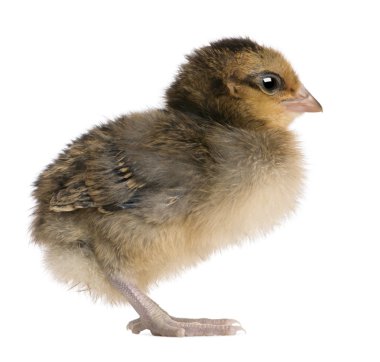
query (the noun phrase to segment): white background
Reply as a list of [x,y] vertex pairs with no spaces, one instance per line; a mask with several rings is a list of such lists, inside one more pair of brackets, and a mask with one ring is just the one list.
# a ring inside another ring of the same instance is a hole
[[[12,1],[0,2],[0,46],[1,198],[1,279],[0,360],[5,361],[156,361],[380,361],[380,303],[379,160],[380,156],[379,77],[379,20],[374,1],[346,2],[300,1],[118,1]],[[173,78],[178,66],[192,49],[225,36],[249,36],[261,43],[280,49],[292,63],[304,84],[323,105],[325,113],[303,115],[293,126],[301,139],[307,162],[308,180],[304,198],[295,216],[268,237],[222,253],[196,268],[152,290],[151,296],[173,315],[184,316],[233,317],[241,321],[248,334],[238,336],[174,339],[132,335],[124,326],[137,315],[130,307],[115,308],[92,302],[89,298],[55,283],[43,267],[39,250],[29,243],[28,228],[33,201],[30,197],[32,181],[69,141],[99,122],[123,113],[161,106],[164,89]]]

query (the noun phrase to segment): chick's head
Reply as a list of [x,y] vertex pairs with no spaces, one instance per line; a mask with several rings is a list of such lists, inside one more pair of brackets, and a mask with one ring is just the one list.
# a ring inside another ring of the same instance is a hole
[[181,67],[178,76],[167,91],[167,103],[169,107],[201,115],[221,122],[225,122],[244,127],[250,127],[256,125],[265,125],[275,127],[287,127],[293,119],[304,112],[317,112],[322,111],[322,107],[301,83],[297,75],[283,55],[274,49],[262,46],[248,39],[235,38],[220,40],[197,50],[187,57],[188,62]]

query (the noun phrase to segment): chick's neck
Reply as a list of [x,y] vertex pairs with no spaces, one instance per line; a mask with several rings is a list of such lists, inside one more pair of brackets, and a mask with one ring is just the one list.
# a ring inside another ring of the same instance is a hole
[[184,89],[180,90],[174,88],[169,88],[167,92],[167,99],[166,101],[167,107],[188,114],[193,114],[207,122],[215,122],[221,124],[239,128],[256,130],[263,129],[267,123],[263,120],[256,118],[251,109],[236,99],[231,99],[225,95],[217,96],[207,94],[188,92]]

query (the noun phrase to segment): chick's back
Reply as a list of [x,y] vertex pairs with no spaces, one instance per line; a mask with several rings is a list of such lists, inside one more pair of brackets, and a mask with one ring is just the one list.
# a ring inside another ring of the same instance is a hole
[[122,117],[116,120],[95,128],[73,142],[41,175],[36,183],[35,196],[45,211],[68,212],[86,208],[93,208],[104,213],[128,209],[129,213],[138,215],[150,221],[161,222],[168,216],[151,208],[169,203],[173,204],[180,196],[184,196],[189,188],[197,188],[204,179],[208,167],[203,166],[211,160],[207,149],[201,142],[205,129],[187,118],[161,111],[154,111]]

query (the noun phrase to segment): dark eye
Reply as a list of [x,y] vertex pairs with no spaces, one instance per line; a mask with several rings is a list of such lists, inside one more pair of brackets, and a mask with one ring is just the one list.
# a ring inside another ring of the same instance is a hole
[[263,92],[267,94],[272,95],[276,93],[281,89],[282,85],[281,78],[278,76],[274,74],[263,74],[262,76],[261,74],[259,85]]

